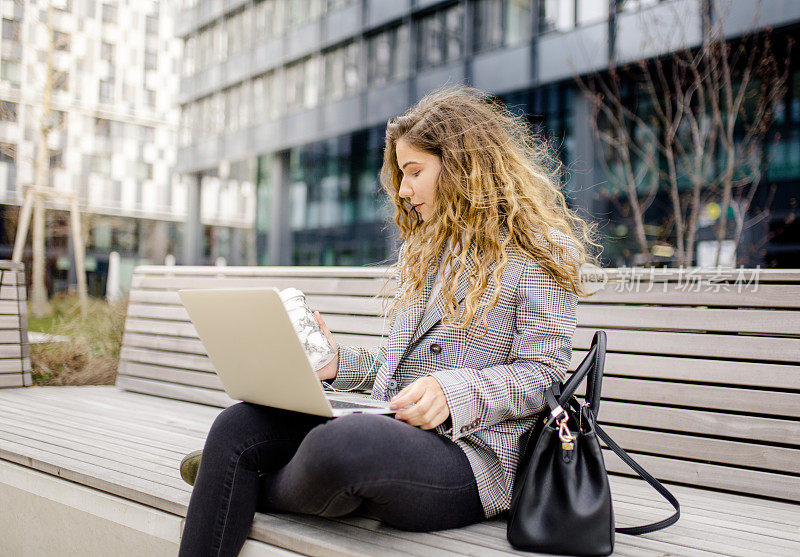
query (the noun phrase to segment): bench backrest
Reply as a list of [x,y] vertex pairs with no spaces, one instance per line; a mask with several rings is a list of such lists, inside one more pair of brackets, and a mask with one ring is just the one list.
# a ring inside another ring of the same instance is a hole
[[[580,299],[571,370],[584,358],[595,330],[606,330],[608,343],[600,420],[607,431],[654,475],[667,481],[799,501],[800,419],[800,270],[737,270],[726,273],[689,273],[677,270],[651,270],[606,269],[606,285],[591,297]],[[312,309],[318,309],[341,345],[377,346],[382,327],[381,300],[372,298],[384,283],[386,268],[336,267],[227,267],[139,266],[134,272],[117,384],[132,391],[221,406],[232,402],[224,393],[176,291],[180,288],[255,286],[297,287],[306,292]],[[612,453],[606,453],[608,470],[628,474],[629,470]]]
[[1,260],[0,265],[0,387],[16,387],[32,385],[31,369],[27,327],[26,291],[24,269],[23,263],[5,260]]

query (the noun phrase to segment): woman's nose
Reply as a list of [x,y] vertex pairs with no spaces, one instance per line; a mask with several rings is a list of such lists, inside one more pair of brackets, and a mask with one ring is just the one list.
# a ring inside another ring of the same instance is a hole
[[398,194],[399,193],[400,198],[410,198],[413,194],[413,192],[411,188],[407,186],[402,182],[401,183]]

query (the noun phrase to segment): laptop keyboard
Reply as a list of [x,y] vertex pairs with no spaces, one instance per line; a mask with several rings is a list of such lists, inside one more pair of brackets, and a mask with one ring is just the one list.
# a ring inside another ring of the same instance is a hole
[[383,406],[377,404],[373,405],[364,403],[356,403],[350,402],[334,399],[329,399],[332,408],[339,408],[343,409],[350,408],[383,408]]

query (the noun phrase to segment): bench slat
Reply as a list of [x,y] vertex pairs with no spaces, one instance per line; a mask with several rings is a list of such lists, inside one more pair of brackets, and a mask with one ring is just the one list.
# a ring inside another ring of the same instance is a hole
[[676,433],[659,432],[609,425],[602,428],[621,446],[627,450],[680,458],[690,458],[720,464],[742,466],[784,472],[797,472],[800,459],[800,450],[770,445],[764,445],[700,437]]
[[643,427],[743,439],[758,439],[764,442],[773,442],[790,445],[800,445],[800,421],[747,416],[738,414],[639,404],[632,402],[602,401],[599,418],[602,424],[619,424],[634,427]]
[[[712,383],[800,390],[800,373],[797,373],[797,366],[780,363],[766,363],[732,360],[719,360],[696,358],[606,352],[605,373],[612,371],[615,375],[633,377],[677,380],[692,382]],[[574,349],[569,370],[575,370],[589,350]]]
[[254,287],[273,286],[281,290],[289,287],[297,288],[308,294],[328,294],[335,292],[344,295],[362,295],[370,296],[390,292],[392,287],[384,288],[384,280],[377,278],[329,278],[325,279],[317,278],[284,278],[280,277],[270,278],[257,277],[239,278],[232,277],[214,278],[180,277],[149,277],[135,275],[132,281],[132,289],[154,289],[209,288]]
[[[582,326],[596,328],[668,329],[680,331],[685,329],[724,332],[775,334],[798,336],[800,329],[800,316],[796,311],[763,309],[754,309],[663,307],[600,303],[580,299],[578,306],[578,321]],[[320,294],[307,296],[308,305],[324,314],[354,314],[368,316],[381,316],[388,310],[390,299],[386,297],[327,295]],[[133,290],[130,294],[130,302],[140,305],[153,304],[164,306],[183,307],[176,291]]]
[[199,387],[189,386],[128,376],[120,375],[115,383],[122,388],[135,392],[154,395],[203,404],[226,407],[236,402],[223,391],[212,390]]
[[[612,377],[607,377],[603,379],[602,390],[603,398],[617,400],[654,403],[693,408],[716,409],[724,411],[753,413],[778,416],[800,417],[800,394],[769,391],[759,391],[730,387],[723,387]],[[577,392],[582,395],[585,391],[585,384]]]
[[[795,476],[775,474],[767,472],[690,461],[651,455],[631,453],[632,457],[649,472],[661,480],[693,485],[700,485],[734,491],[745,491],[753,494],[795,501],[800,501],[800,483]],[[631,474],[630,468],[608,449],[604,449],[603,454],[607,470],[614,473]]]

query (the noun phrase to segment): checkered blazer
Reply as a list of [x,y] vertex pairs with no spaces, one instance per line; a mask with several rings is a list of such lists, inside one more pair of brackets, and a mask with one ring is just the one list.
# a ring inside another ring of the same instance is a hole
[[[431,375],[442,385],[450,411],[450,418],[434,430],[439,434],[448,436],[464,450],[475,475],[486,518],[509,509],[514,479],[521,454],[523,435],[533,426],[537,414],[544,406],[543,390],[555,380],[562,380],[571,359],[572,341],[576,325],[577,295],[561,287],[532,259],[515,248],[510,248],[508,264],[501,277],[501,293],[497,306],[487,313],[488,332],[483,338],[467,337],[467,332],[441,323],[445,300],[440,290],[434,304],[426,311],[427,302],[435,281],[437,269],[431,269],[422,298],[405,312],[397,312],[392,321],[387,346],[369,350],[362,347],[339,346],[339,371],[332,385],[338,389],[372,388],[371,397],[387,401],[401,389],[422,376]],[[470,260],[465,273],[461,275],[455,295],[462,308],[469,285],[467,277],[474,268]],[[550,234],[575,257],[578,252],[567,236],[554,229]],[[491,274],[495,266],[494,262],[489,265],[489,286],[480,299],[489,301],[494,291]],[[482,333],[484,329],[476,317],[470,327],[473,332]],[[399,257],[403,256],[404,245],[400,247]]]

